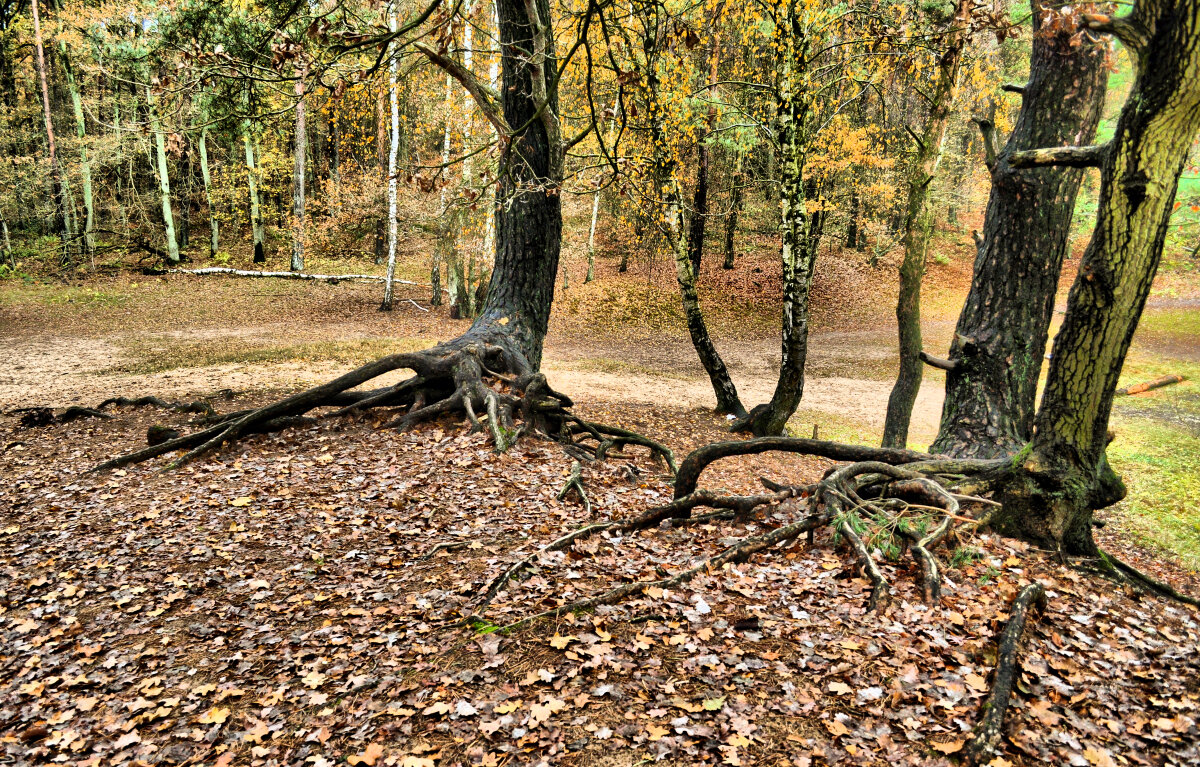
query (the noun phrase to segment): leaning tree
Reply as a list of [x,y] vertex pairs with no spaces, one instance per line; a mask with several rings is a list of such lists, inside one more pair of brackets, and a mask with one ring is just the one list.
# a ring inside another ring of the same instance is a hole
[[982,235],[978,240],[972,282],[946,360],[923,354],[926,363],[946,370],[946,391],[940,430],[931,451],[964,457],[990,458],[1014,453],[1031,439],[1037,388],[1074,207],[1084,171],[1080,168],[1022,167],[1020,152],[1031,148],[1092,142],[1105,96],[1107,45],[1087,29],[1077,8],[1050,9],[1034,0],[1032,49],[1028,82],[1005,87],[1022,98],[1020,113],[1005,146],[997,152],[994,126],[989,119],[977,119],[985,144],[985,160],[992,184]]

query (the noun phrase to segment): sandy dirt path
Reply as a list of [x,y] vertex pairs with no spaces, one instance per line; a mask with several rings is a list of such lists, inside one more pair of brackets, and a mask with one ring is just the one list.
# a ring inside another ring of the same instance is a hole
[[[0,368],[0,409],[35,406],[93,405],[110,396],[151,394],[166,398],[199,397],[224,389],[239,391],[295,388],[325,380],[348,370],[353,364],[332,361],[254,362],[174,369],[153,373],[110,372],[137,357],[128,349],[129,336],[115,334],[98,337],[57,337],[45,334],[4,340],[9,363]],[[623,337],[586,338],[567,335],[548,339],[543,367],[559,389],[582,401],[709,408],[714,405],[712,390],[687,340],[658,334],[638,333]],[[881,428],[890,386],[891,330],[815,333],[812,338],[809,371],[801,413],[802,421],[820,421],[820,414],[873,429]],[[758,342],[726,341],[721,346],[746,406],[769,400],[774,387],[779,355],[778,339],[764,339]],[[266,325],[251,328],[186,330],[150,336],[151,344],[203,343],[218,338],[236,345],[286,344],[294,340],[293,331],[286,326]],[[940,415],[942,380],[931,375],[919,395],[914,417],[914,439],[934,433]],[[342,326],[308,326],[305,339],[356,340]],[[144,331],[136,336],[143,343],[147,342]],[[930,328],[938,336],[945,328]]]

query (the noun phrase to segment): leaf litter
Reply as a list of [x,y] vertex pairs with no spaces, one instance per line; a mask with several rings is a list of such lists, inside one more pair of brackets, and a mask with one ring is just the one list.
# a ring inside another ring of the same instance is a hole
[[[672,764],[952,764],[958,759],[987,692],[1008,604],[1021,586],[1036,579],[1051,593],[1047,611],[1030,629],[999,767],[1009,764],[1193,764],[1200,753],[1200,629],[1195,612],[1059,567],[1048,555],[987,535],[962,544],[975,552],[951,570],[941,604],[924,606],[913,578],[894,572],[895,608],[881,616],[864,611],[869,583],[856,572],[853,555],[826,536],[700,576],[679,590],[650,589],[620,604],[507,635],[495,629],[538,611],[626,582],[676,571],[737,539],[782,524],[771,510],[745,523],[721,521],[594,538],[539,558],[466,629],[459,624],[494,577],[541,546],[581,524],[626,516],[671,498],[664,468],[638,453],[582,467],[593,514],[574,498],[555,499],[573,461],[554,445],[527,440],[498,457],[483,438],[448,420],[402,434],[347,420],[250,439],[204,463],[170,474],[149,465],[97,476],[80,473],[163,418],[182,427],[185,416],[120,410],[116,419],[17,432],[13,417],[0,420],[8,447],[0,456],[0,746],[12,763],[329,765]],[[721,435],[718,420],[693,410],[593,405],[589,416],[639,429],[681,453]],[[815,459],[757,456],[713,466],[703,485],[744,490],[762,473],[782,481],[812,481],[829,464]],[[884,569],[908,570],[911,564],[882,561]]]

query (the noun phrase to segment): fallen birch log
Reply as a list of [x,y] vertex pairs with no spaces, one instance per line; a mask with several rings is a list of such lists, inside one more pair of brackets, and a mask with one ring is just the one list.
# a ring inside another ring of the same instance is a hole
[[1119,389],[1114,394],[1124,396],[1142,393],[1185,381],[1185,376],[1172,374],[1160,377],[1151,381],[1133,385]]
[[[156,270],[156,273],[171,274],[183,274],[200,276],[209,275],[224,275],[242,277],[322,281],[334,283],[355,280],[384,282],[386,278],[382,276],[361,274],[325,275],[286,271],[241,270],[227,267],[206,267],[195,269],[176,269]],[[432,287],[427,283],[422,283],[400,279],[392,279],[393,283],[423,287]],[[443,288],[443,292],[450,292]]]

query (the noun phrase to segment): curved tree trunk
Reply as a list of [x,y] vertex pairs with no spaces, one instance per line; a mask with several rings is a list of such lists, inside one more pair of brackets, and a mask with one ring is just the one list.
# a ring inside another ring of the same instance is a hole
[[1105,461],[1108,421],[1118,378],[1157,269],[1181,173],[1200,128],[1200,12],[1194,0],[1139,0],[1129,16],[1114,20],[1101,16],[1086,17],[1092,30],[1114,32],[1137,60],[1137,80],[1119,117],[1113,141],[1101,147],[1036,149],[1013,156],[1014,165],[1095,164],[1102,168],[1097,224],[1068,299],[1067,312],[1055,342],[1046,385],[1031,444],[1013,460],[1021,472],[1006,488],[1003,512],[995,521],[1002,531],[1042,543],[1069,555],[1093,556],[1092,511],[1121,499],[1125,489]]
[[969,295],[960,315],[950,351],[940,431],[931,451],[962,457],[990,458],[1014,453],[1032,437],[1037,384],[1042,365],[1063,258],[1068,247],[1070,223],[1084,170],[1075,168],[1016,169],[1010,161],[1014,152],[1033,148],[1092,142],[1103,104],[1107,77],[1105,44],[1078,38],[1072,26],[1054,25],[1050,34],[1042,31],[1047,19],[1035,0],[1034,31],[1029,82],[1023,86],[1023,102],[1017,122],[1003,150],[995,155],[991,122],[981,121],[992,187]]
[[908,192],[903,234],[904,258],[900,268],[900,285],[896,311],[899,346],[899,373],[889,398],[882,443],[884,447],[906,447],[911,414],[923,376],[923,364],[919,356],[922,349],[920,318],[921,283],[925,271],[927,246],[932,222],[932,212],[929,206],[929,187],[935,176],[948,123],[963,51],[967,42],[972,4],[969,0],[959,0],[946,46],[938,63],[938,74],[929,112],[908,177]]

